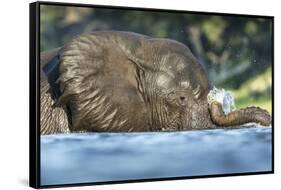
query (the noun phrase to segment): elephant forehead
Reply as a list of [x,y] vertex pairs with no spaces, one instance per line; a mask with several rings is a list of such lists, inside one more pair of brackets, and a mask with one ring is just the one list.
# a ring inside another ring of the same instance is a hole
[[185,69],[186,66],[184,62],[183,56],[178,54],[172,53],[168,53],[167,55],[163,56],[162,57],[161,63],[167,68],[175,71],[179,71]]
[[176,71],[182,71],[186,68],[186,64],[182,62],[178,62],[176,65]]
[[167,74],[163,73],[162,73],[158,74],[158,75],[156,79],[156,84],[159,86],[164,86],[162,87],[168,86],[171,81],[173,80],[173,78]]
[[190,87],[190,82],[186,80],[187,81],[180,81],[179,83],[181,87],[186,88]]
[[179,80],[176,78],[175,78],[168,74],[161,74],[157,76],[156,81],[157,86],[165,89],[169,89],[170,88],[175,89],[177,88],[179,90],[186,91],[186,90],[191,88],[191,86],[190,81],[186,80]]

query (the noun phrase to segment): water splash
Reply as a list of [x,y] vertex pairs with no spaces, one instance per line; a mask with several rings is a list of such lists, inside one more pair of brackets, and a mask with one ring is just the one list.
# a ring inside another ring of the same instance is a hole
[[224,113],[227,114],[234,110],[235,110],[235,105],[234,98],[231,92],[227,91],[226,91],[223,89],[217,89],[215,86],[209,93],[207,97],[209,106],[215,101],[219,102],[222,105]]

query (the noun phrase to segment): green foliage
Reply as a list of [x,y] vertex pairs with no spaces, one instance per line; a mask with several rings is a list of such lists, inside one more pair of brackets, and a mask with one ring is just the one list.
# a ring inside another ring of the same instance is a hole
[[[181,42],[187,45],[206,69],[209,75],[210,80],[218,87],[223,87],[227,89],[233,89],[239,100],[237,105],[243,105],[249,102],[255,104],[255,102],[266,102],[271,101],[271,94],[269,93],[259,95],[259,98],[253,98],[252,90],[249,90],[248,86],[253,84],[248,81],[255,81],[257,77],[264,76],[271,80],[271,74],[265,74],[272,66],[272,20],[268,18],[264,18],[237,16],[220,16],[182,13],[124,10],[116,9],[75,7],[53,6],[47,6],[41,5],[40,25],[41,35],[41,51],[61,46],[72,38],[81,33],[102,30],[118,30],[135,32],[159,38],[170,38]],[[249,95],[253,100],[246,99]],[[271,84],[267,89],[271,89]],[[257,86],[261,83],[255,83]]]
[[265,109],[271,113],[272,107],[272,77],[271,79],[272,73],[272,68],[270,67],[262,73],[251,79],[250,79],[243,84],[240,88],[232,91],[234,94],[237,109],[238,108],[242,108],[248,106],[254,105],[259,106]]

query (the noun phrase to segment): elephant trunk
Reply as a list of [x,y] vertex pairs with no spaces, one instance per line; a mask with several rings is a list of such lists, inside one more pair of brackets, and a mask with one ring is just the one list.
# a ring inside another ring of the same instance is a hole
[[239,125],[251,122],[259,123],[264,126],[269,126],[271,123],[271,117],[269,113],[265,110],[262,109],[258,107],[249,107],[235,111],[233,111],[227,114],[224,113],[223,109],[222,104],[217,101],[215,101],[211,103],[210,108],[210,113],[212,121],[217,125],[222,126],[230,126]]

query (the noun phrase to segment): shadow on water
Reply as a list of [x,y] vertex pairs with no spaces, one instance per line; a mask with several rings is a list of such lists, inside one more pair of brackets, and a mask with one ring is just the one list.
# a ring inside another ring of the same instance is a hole
[[272,166],[271,137],[271,128],[265,128],[256,127],[252,128],[225,130],[224,129],[181,132],[123,133],[107,133],[77,134],[55,135],[41,136],[41,181],[42,185],[93,182],[121,180],[188,176],[218,174],[236,173],[266,171],[270,171]]

